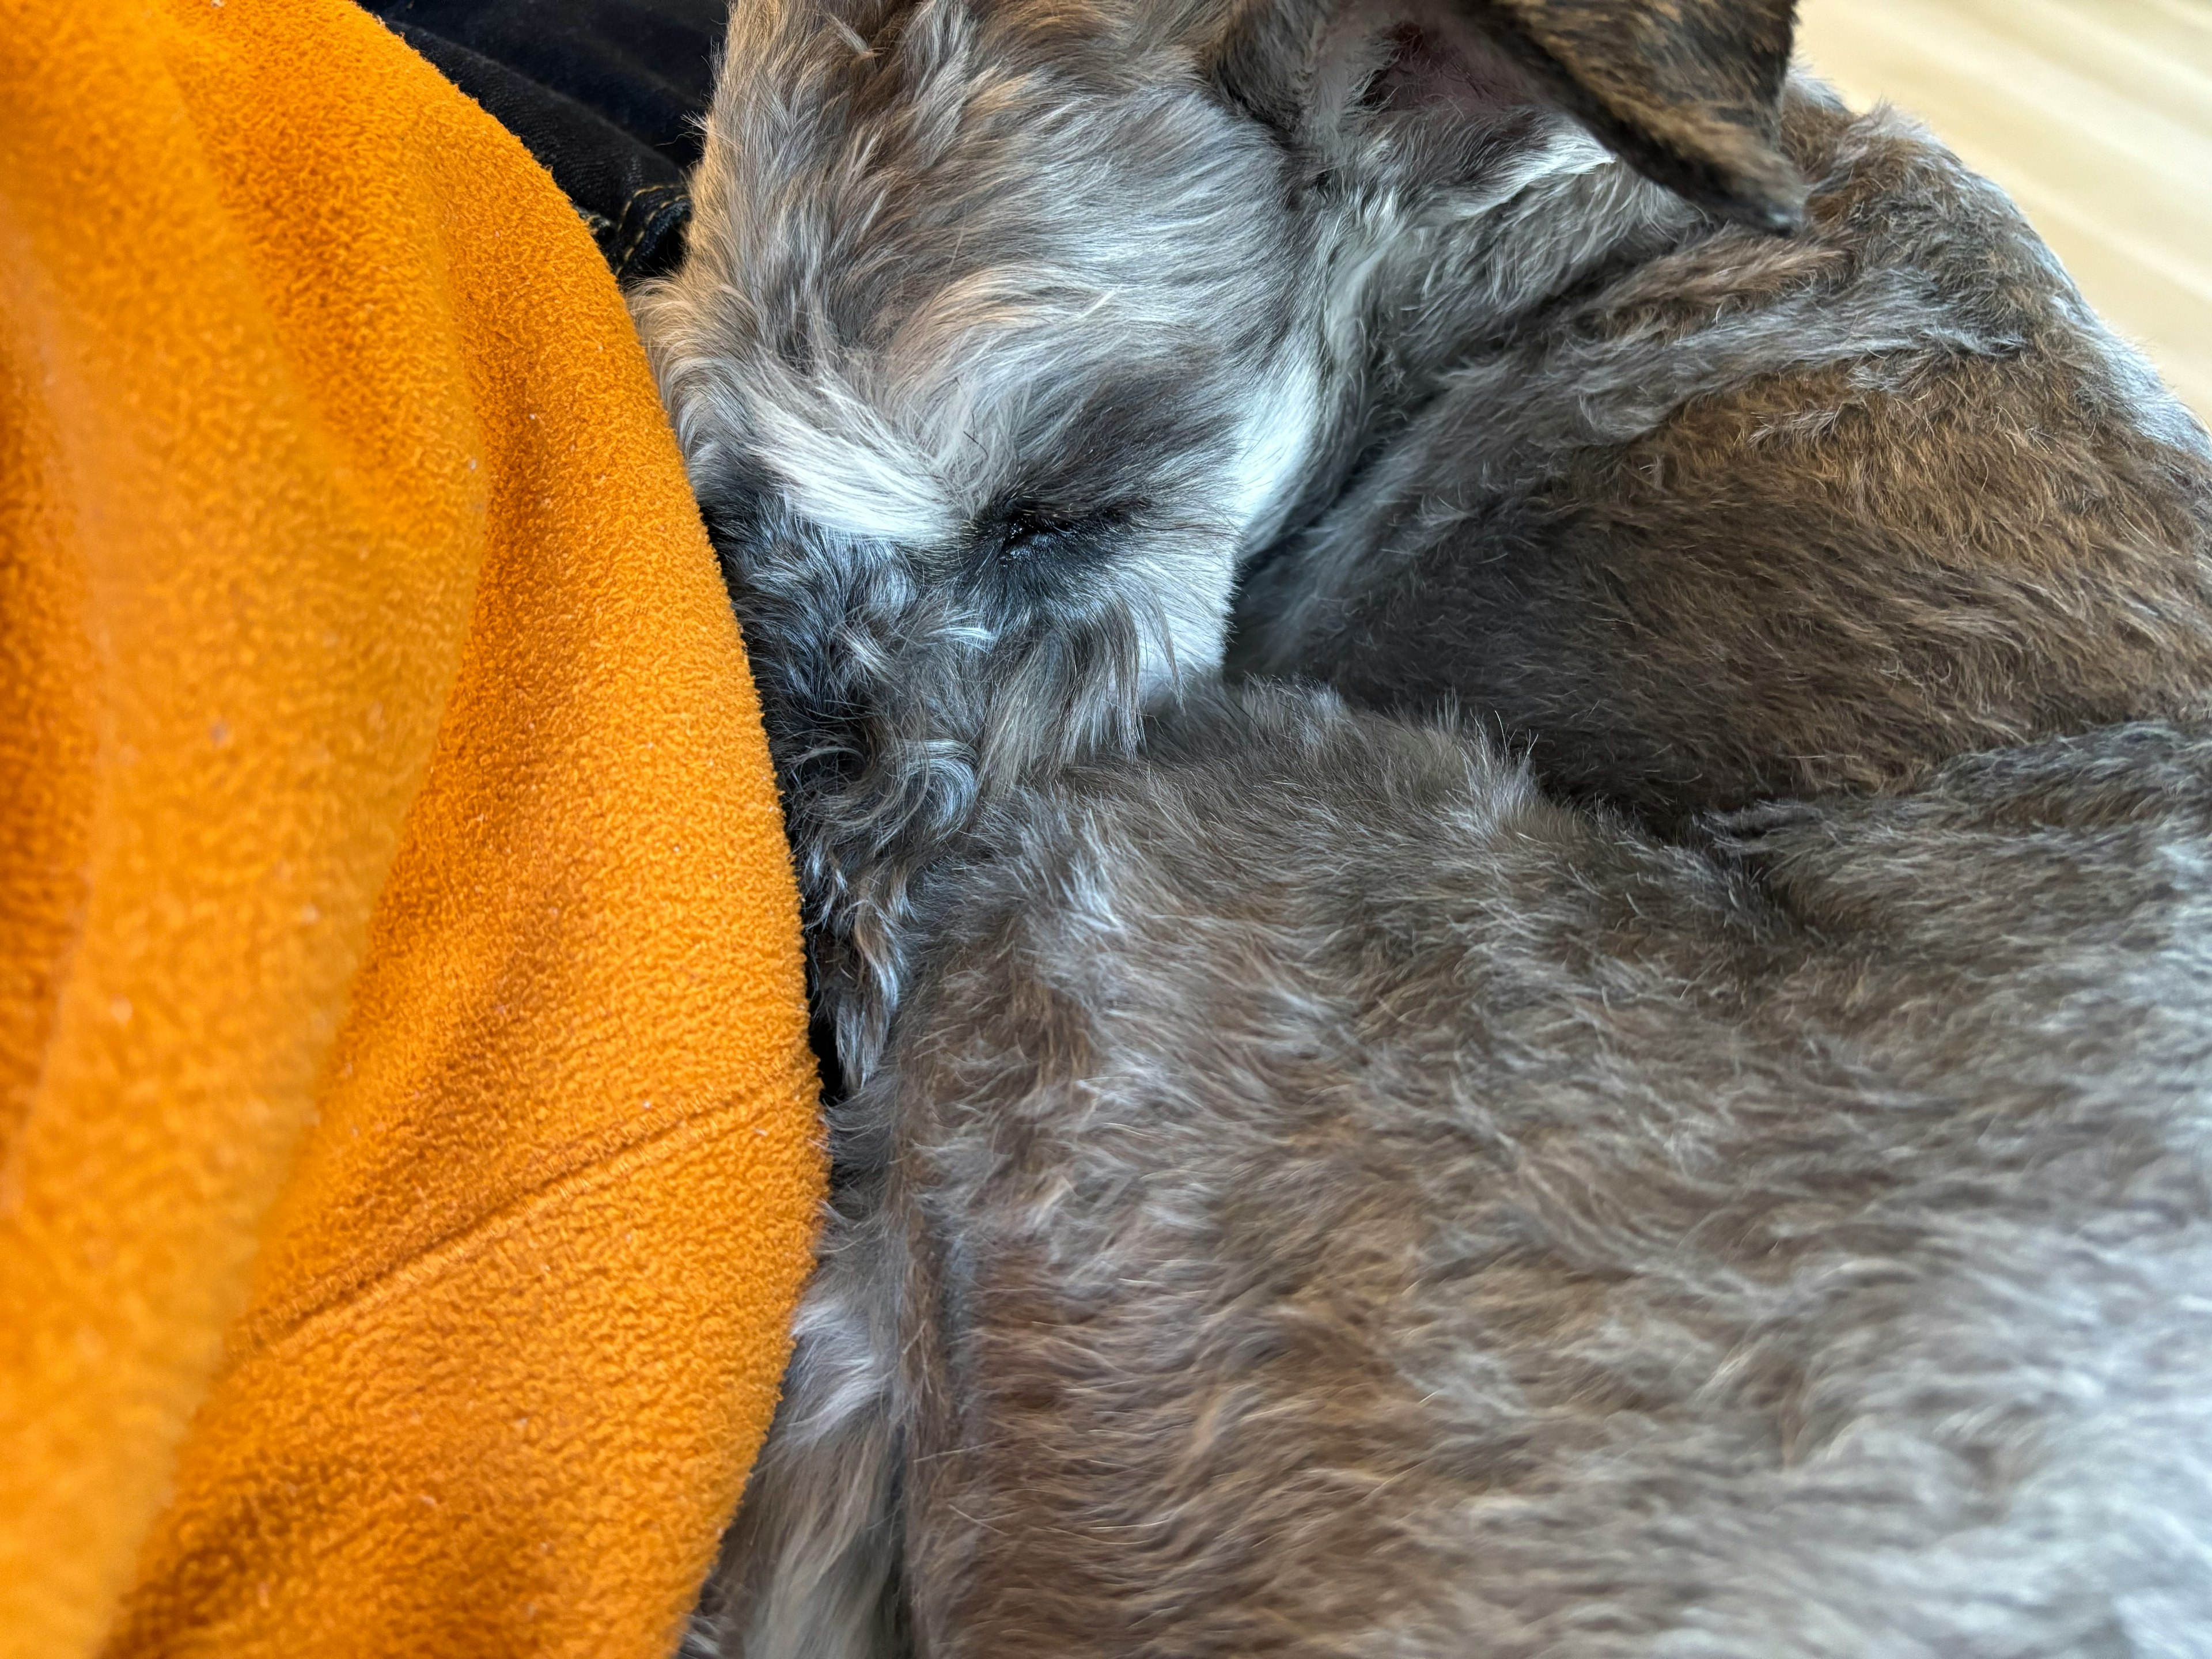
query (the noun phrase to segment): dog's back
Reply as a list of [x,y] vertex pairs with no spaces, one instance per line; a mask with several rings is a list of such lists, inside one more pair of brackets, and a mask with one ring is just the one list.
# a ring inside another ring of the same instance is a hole
[[[848,1651],[789,1643],[898,1583],[917,1650],[934,1654],[1670,1656],[2162,1655],[2204,1651],[2212,1627],[2211,1205],[2203,1159],[2212,1068],[2212,738],[2148,726],[1955,764],[1910,799],[1829,803],[1741,824],[1733,872],[1547,802],[1487,747],[1272,695],[1199,700],[1159,723],[1146,763],[1073,773],[993,826],[997,853],[933,896],[933,952],[878,1082],[846,1108],[870,1176],[828,1243],[787,1429],[869,1436],[878,1459],[767,1463],[734,1543],[733,1653]],[[803,1537],[871,1467],[888,1508],[836,1559]]]
[[1375,456],[1347,495],[1258,570],[1238,604],[1243,667],[1314,677],[1374,706],[1419,709],[1452,702],[1528,748],[1553,787],[1627,806],[1662,825],[1771,796],[1887,786],[1961,751],[2191,708],[2212,684],[2212,446],[2145,363],[2098,322],[2042,242],[2002,195],[1893,111],[1851,116],[1812,84],[1800,84],[1786,108],[1787,147],[1812,184],[1803,231],[1780,240],[1708,224],[1650,253],[1641,219],[1585,198],[1518,222],[1517,239],[1617,240],[1623,264],[1580,289],[1523,293],[1424,348],[1427,375],[1404,395],[1420,412]]

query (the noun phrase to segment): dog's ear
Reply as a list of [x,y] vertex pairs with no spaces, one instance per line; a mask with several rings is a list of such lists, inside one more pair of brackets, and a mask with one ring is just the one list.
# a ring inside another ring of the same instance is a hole
[[1637,169],[1719,215],[1773,231],[1794,228],[1801,218],[1806,185],[1778,144],[1778,104],[1793,46],[1795,0],[1243,0],[1211,52],[1210,71],[1224,90],[1271,124],[1331,155],[1344,155],[1386,135],[1397,147],[1449,151],[1451,131],[1504,133],[1535,106],[1565,110]]

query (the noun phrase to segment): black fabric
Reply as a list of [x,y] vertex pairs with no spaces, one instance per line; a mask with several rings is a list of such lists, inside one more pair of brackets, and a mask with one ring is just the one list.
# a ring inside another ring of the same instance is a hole
[[714,62],[725,28],[728,0],[362,0],[422,55],[516,135],[554,178],[586,219],[617,279],[626,285],[672,269],[680,258],[690,207],[684,179],[700,155],[700,125],[711,91]]

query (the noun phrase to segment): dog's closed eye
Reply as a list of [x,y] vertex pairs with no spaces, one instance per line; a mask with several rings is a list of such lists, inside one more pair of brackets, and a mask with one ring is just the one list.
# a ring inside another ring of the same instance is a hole
[[1071,511],[1024,496],[998,504],[977,520],[973,542],[978,556],[988,564],[1034,569],[1038,574],[1070,569],[1095,562],[1110,550],[1115,534],[1130,525],[1134,510],[1124,502],[1085,511]]

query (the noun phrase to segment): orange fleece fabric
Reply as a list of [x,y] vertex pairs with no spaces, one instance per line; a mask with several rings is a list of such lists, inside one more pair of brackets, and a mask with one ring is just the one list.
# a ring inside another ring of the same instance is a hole
[[793,888],[757,708],[714,563],[620,299],[583,226],[520,145],[349,0],[0,0],[0,1656],[659,1656],[669,1651],[770,1413],[822,1185]]

